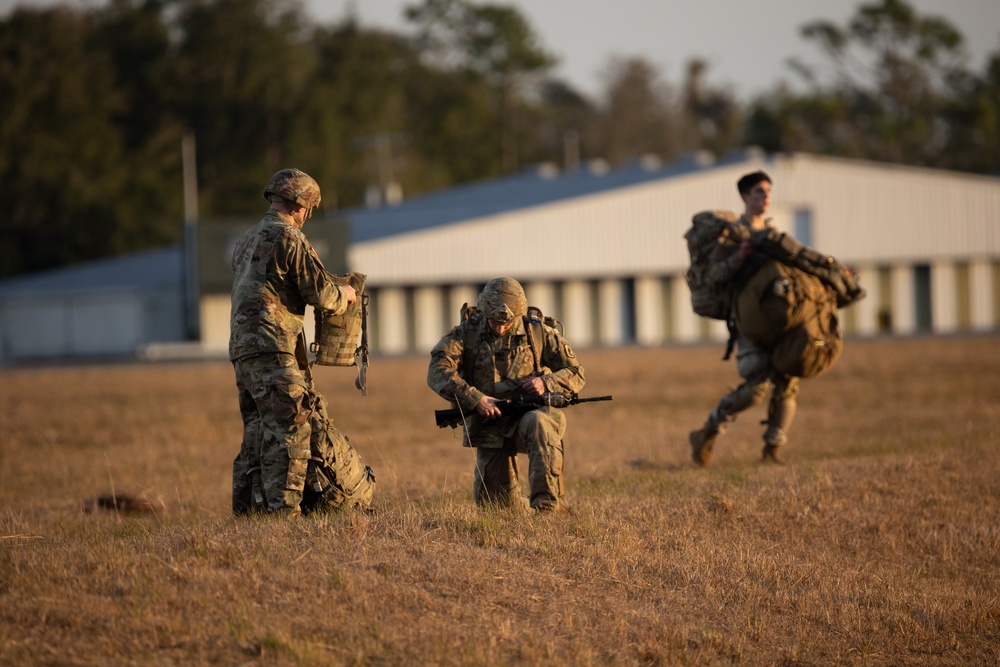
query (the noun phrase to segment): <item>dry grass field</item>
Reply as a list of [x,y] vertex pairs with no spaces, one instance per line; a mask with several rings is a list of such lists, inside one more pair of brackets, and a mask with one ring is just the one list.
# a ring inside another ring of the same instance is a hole
[[[340,427],[376,472],[379,487],[374,511],[282,521],[271,518],[233,520],[229,512],[231,464],[241,433],[231,367],[225,363],[14,368],[0,373],[0,665],[729,665],[996,665],[1000,660],[1000,336],[850,340],[838,365],[824,377],[804,382],[785,467],[759,465],[762,407],[743,416],[718,444],[711,469],[692,467],[686,437],[737,376],[718,346],[580,351],[589,382],[585,395],[613,394],[615,401],[570,407],[566,475],[572,514],[552,516],[476,510],[470,499],[472,452],[461,448],[456,431],[436,429],[431,411],[447,406],[425,387],[426,357],[372,360],[367,398],[353,389],[354,369],[318,368],[317,381]],[[116,512],[96,504],[102,494],[143,495],[153,513]]]

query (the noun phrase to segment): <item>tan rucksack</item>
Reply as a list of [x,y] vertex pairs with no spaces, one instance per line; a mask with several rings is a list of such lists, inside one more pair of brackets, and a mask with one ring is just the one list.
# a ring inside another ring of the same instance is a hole
[[301,508],[304,513],[352,508],[369,509],[375,490],[375,477],[371,468],[363,464],[360,454],[353,447],[346,436],[338,430],[328,416],[326,400],[317,394],[312,394],[315,404],[310,418],[311,426],[310,459],[308,464]]
[[836,291],[815,276],[775,260],[770,260],[753,275],[736,298],[734,317],[737,328],[742,335],[771,349],[771,365],[779,373],[806,378],[815,377],[829,370],[840,356],[843,348],[843,340],[839,325]]
[[706,210],[695,214],[692,219],[692,225],[684,235],[689,253],[690,265],[684,276],[690,290],[693,311],[698,315],[714,319],[728,320],[734,291],[732,282],[718,284],[707,274],[711,264],[736,251],[744,238],[748,237],[748,232],[743,225],[737,224],[740,216],[730,211],[718,210]]

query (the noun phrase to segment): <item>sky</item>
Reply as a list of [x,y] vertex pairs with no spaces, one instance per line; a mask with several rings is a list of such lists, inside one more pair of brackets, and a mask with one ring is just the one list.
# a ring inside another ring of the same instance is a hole
[[[766,91],[782,80],[792,84],[799,81],[787,64],[789,57],[822,67],[826,62],[819,50],[799,35],[800,26],[816,20],[826,20],[843,27],[860,5],[875,3],[855,0],[651,0],[489,0],[493,3],[517,7],[537,34],[543,47],[561,61],[552,72],[595,100],[603,90],[604,74],[612,57],[642,57],[657,67],[669,84],[682,84],[686,62],[697,56],[710,63],[708,82],[714,86],[729,87],[741,101]],[[964,37],[970,68],[982,72],[987,54],[1000,51],[1000,0],[905,0],[922,16],[940,16],[949,20]],[[324,24],[339,22],[351,12],[364,27],[380,27],[408,35],[413,30],[403,17],[403,9],[422,0],[300,0],[309,16]],[[0,15],[5,15],[16,5],[48,6],[58,0],[0,0]],[[101,4],[101,0],[61,0],[65,4],[87,7]]]

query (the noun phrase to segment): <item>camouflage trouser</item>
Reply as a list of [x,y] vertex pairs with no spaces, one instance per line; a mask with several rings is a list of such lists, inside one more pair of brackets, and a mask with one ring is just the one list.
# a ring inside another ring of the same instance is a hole
[[547,407],[528,412],[521,417],[512,435],[504,440],[504,445],[500,448],[476,447],[476,467],[474,473],[473,495],[479,505],[494,503],[507,506],[515,506],[522,501],[516,458],[518,453],[528,454],[528,478],[530,493],[530,504],[533,508],[562,502],[564,495],[562,478],[563,466],[563,438],[566,428],[566,420],[561,410]]
[[311,416],[314,399],[311,384],[291,354],[275,354],[251,357],[234,362],[240,409],[244,425],[243,440],[233,468],[233,511],[238,514],[257,509],[298,513],[310,457]]
[[708,418],[707,426],[720,434],[735,420],[739,413],[759,404],[771,389],[771,398],[768,411],[767,429],[762,437],[768,445],[781,446],[787,442],[787,432],[791,425],[796,411],[796,398],[799,388],[799,378],[776,374],[770,366],[768,350],[741,335],[737,341],[738,349],[737,360],[738,372],[744,380],[738,387],[724,396]]

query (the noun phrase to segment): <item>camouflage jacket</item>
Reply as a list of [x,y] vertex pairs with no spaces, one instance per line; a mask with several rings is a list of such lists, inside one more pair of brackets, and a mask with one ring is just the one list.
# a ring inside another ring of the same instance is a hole
[[[509,399],[517,396],[520,381],[531,376],[541,376],[547,392],[577,394],[585,385],[584,371],[570,345],[555,329],[539,322],[529,325],[542,328],[542,343],[539,358],[540,367],[536,370],[534,354],[524,318],[517,319],[509,331],[500,337],[490,329],[484,317],[477,316],[463,322],[442,338],[432,351],[428,374],[428,386],[442,397],[456,403],[468,414],[468,425],[463,444],[467,446],[497,448],[503,446],[503,439],[511,434],[516,426],[516,419],[503,417],[486,422],[475,411],[475,407],[484,395],[500,399]],[[466,341],[475,341],[475,348],[466,351]],[[471,372],[471,379],[464,376]]]
[[303,328],[303,321],[306,304],[341,315],[349,305],[343,290],[333,282],[310,243],[287,215],[271,209],[259,223],[243,234],[236,246],[232,264],[234,280],[233,284],[229,354],[232,360],[264,353],[294,353],[298,337]]

